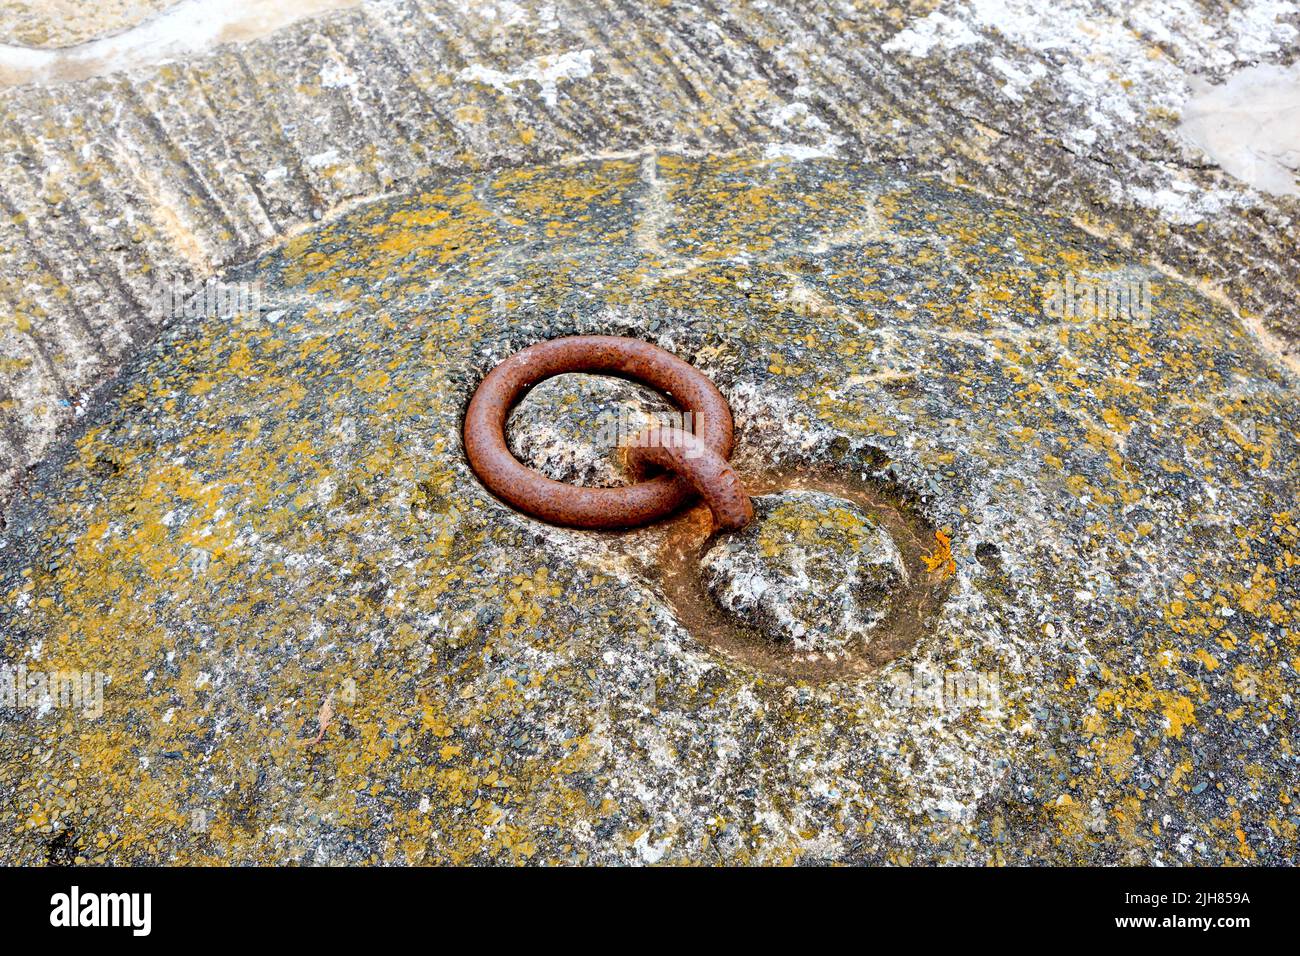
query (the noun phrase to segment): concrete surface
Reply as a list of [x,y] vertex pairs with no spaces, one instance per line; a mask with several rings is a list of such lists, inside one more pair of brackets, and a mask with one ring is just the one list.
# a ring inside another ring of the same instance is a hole
[[[1297,680],[1297,393],[1286,372],[1224,308],[1137,258],[1060,220],[882,165],[765,157],[758,151],[716,159],[660,153],[452,177],[351,210],[298,235],[227,278],[263,282],[263,310],[179,320],[145,346],[13,502],[0,550],[0,600],[7,659],[32,673],[105,675],[100,714],[35,694],[24,709],[0,709],[0,846],[5,862],[641,862],[1288,863],[1297,840],[1294,698]],[[595,331],[643,336],[692,361],[716,381],[736,411],[736,467],[756,494],[807,487],[852,501],[885,527],[920,592],[862,651],[796,656],[702,600],[698,558],[710,528],[701,508],[635,533],[585,533],[544,526],[501,505],[472,478],[457,440],[469,391],[496,361],[538,338]]]

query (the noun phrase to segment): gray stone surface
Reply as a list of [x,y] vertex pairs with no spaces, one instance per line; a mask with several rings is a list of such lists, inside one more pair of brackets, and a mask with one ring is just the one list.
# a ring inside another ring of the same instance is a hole
[[[1057,220],[883,165],[666,153],[466,175],[358,207],[297,236],[229,278],[262,281],[266,311],[178,320],[141,351],[11,504],[0,540],[0,604],[4,659],[39,674],[105,675],[100,714],[33,692],[16,708],[0,708],[0,856],[6,862],[416,862],[1291,863],[1300,826],[1295,807],[1300,401],[1293,383],[1227,310],[1124,250]],[[466,465],[458,435],[469,393],[498,360],[540,339],[581,332],[640,336],[680,355],[714,379],[735,412],[737,471],[755,494],[815,490],[851,500],[887,530],[909,573],[908,613],[876,627],[865,653],[807,662],[739,628],[707,597],[697,563],[712,528],[702,507],[632,533],[584,532],[542,525],[488,495]]]

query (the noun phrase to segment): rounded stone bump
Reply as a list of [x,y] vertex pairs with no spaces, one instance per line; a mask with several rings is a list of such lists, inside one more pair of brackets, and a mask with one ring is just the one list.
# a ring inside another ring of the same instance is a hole
[[718,606],[770,640],[803,653],[837,653],[856,640],[869,639],[871,631],[889,614],[895,593],[908,582],[907,572],[899,549],[884,528],[854,503],[820,491],[794,490],[754,498],[755,519],[743,531],[716,538],[700,557],[701,571],[706,588]]

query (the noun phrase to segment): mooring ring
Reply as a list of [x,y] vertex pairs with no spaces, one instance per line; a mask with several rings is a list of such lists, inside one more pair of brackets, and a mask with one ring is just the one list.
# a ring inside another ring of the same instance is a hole
[[636,437],[627,452],[628,464],[639,477],[648,466],[656,466],[675,473],[689,481],[710,508],[719,527],[729,530],[741,529],[754,518],[753,505],[738,476],[725,458],[715,452],[694,435],[682,429],[653,426]]
[[[614,336],[585,335],[540,342],[504,360],[485,377],[471,400],[464,423],[463,435],[466,454],[473,471],[489,490],[519,510],[554,524],[591,529],[636,527],[665,516],[685,502],[696,491],[687,477],[668,474],[616,488],[584,488],[553,480],[519,462],[507,447],[505,428],[510,410],[535,384],[561,373],[582,372],[619,376],[641,382],[666,394],[684,412],[691,412],[696,425],[695,438],[725,463],[733,447],[733,420],[725,398],[706,375],[665,350],[641,340]],[[719,514],[721,524],[729,520]]]

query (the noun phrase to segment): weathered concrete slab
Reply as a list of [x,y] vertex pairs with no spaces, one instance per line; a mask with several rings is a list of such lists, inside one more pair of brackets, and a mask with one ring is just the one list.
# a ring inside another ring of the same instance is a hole
[[[360,208],[302,234],[239,274],[265,280],[268,313],[182,321],[146,347],[12,510],[0,555],[6,655],[33,671],[108,675],[99,718],[50,702],[0,719],[0,842],[6,861],[509,861],[1290,862],[1297,834],[1293,704],[1297,685],[1297,393],[1268,354],[1216,303],[1074,227],[896,170],[840,162],[647,156],[468,176]],[[516,514],[485,493],[464,464],[458,437],[461,411],[479,377],[497,360],[534,340],[580,330],[644,336],[692,361],[716,380],[737,413],[737,467],[757,491],[806,486],[888,503],[907,518],[889,534],[937,588],[926,620],[883,665],[871,657],[782,665],[784,650],[718,627],[683,584],[705,531],[699,511],[640,533],[600,534],[553,529]],[[979,704],[930,691],[914,668],[987,678]],[[1113,311],[1093,308],[1097,288],[1141,290]]]
[[[89,393],[158,330],[151,309],[160,277],[201,279],[359,201],[447,175],[668,146],[717,154],[753,145],[772,153],[905,162],[912,169],[1075,220],[1210,291],[1280,349],[1295,348],[1297,271],[1296,197],[1265,192],[1233,154],[1226,174],[1178,133],[1182,110],[1203,83],[1221,83],[1249,64],[1284,65],[1297,54],[1297,7],[1286,0],[1259,0],[1228,11],[1209,2],[1110,2],[902,4],[773,2],[616,4],[383,0],[296,24],[273,35],[166,62],[142,61],[128,31],[117,38],[135,52],[81,82],[14,86],[0,97],[0,489],[9,489],[85,406]],[[30,21],[26,5],[6,3],[11,23]],[[98,36],[105,26],[91,21],[75,38]],[[1268,163],[1287,156],[1269,139]]]

